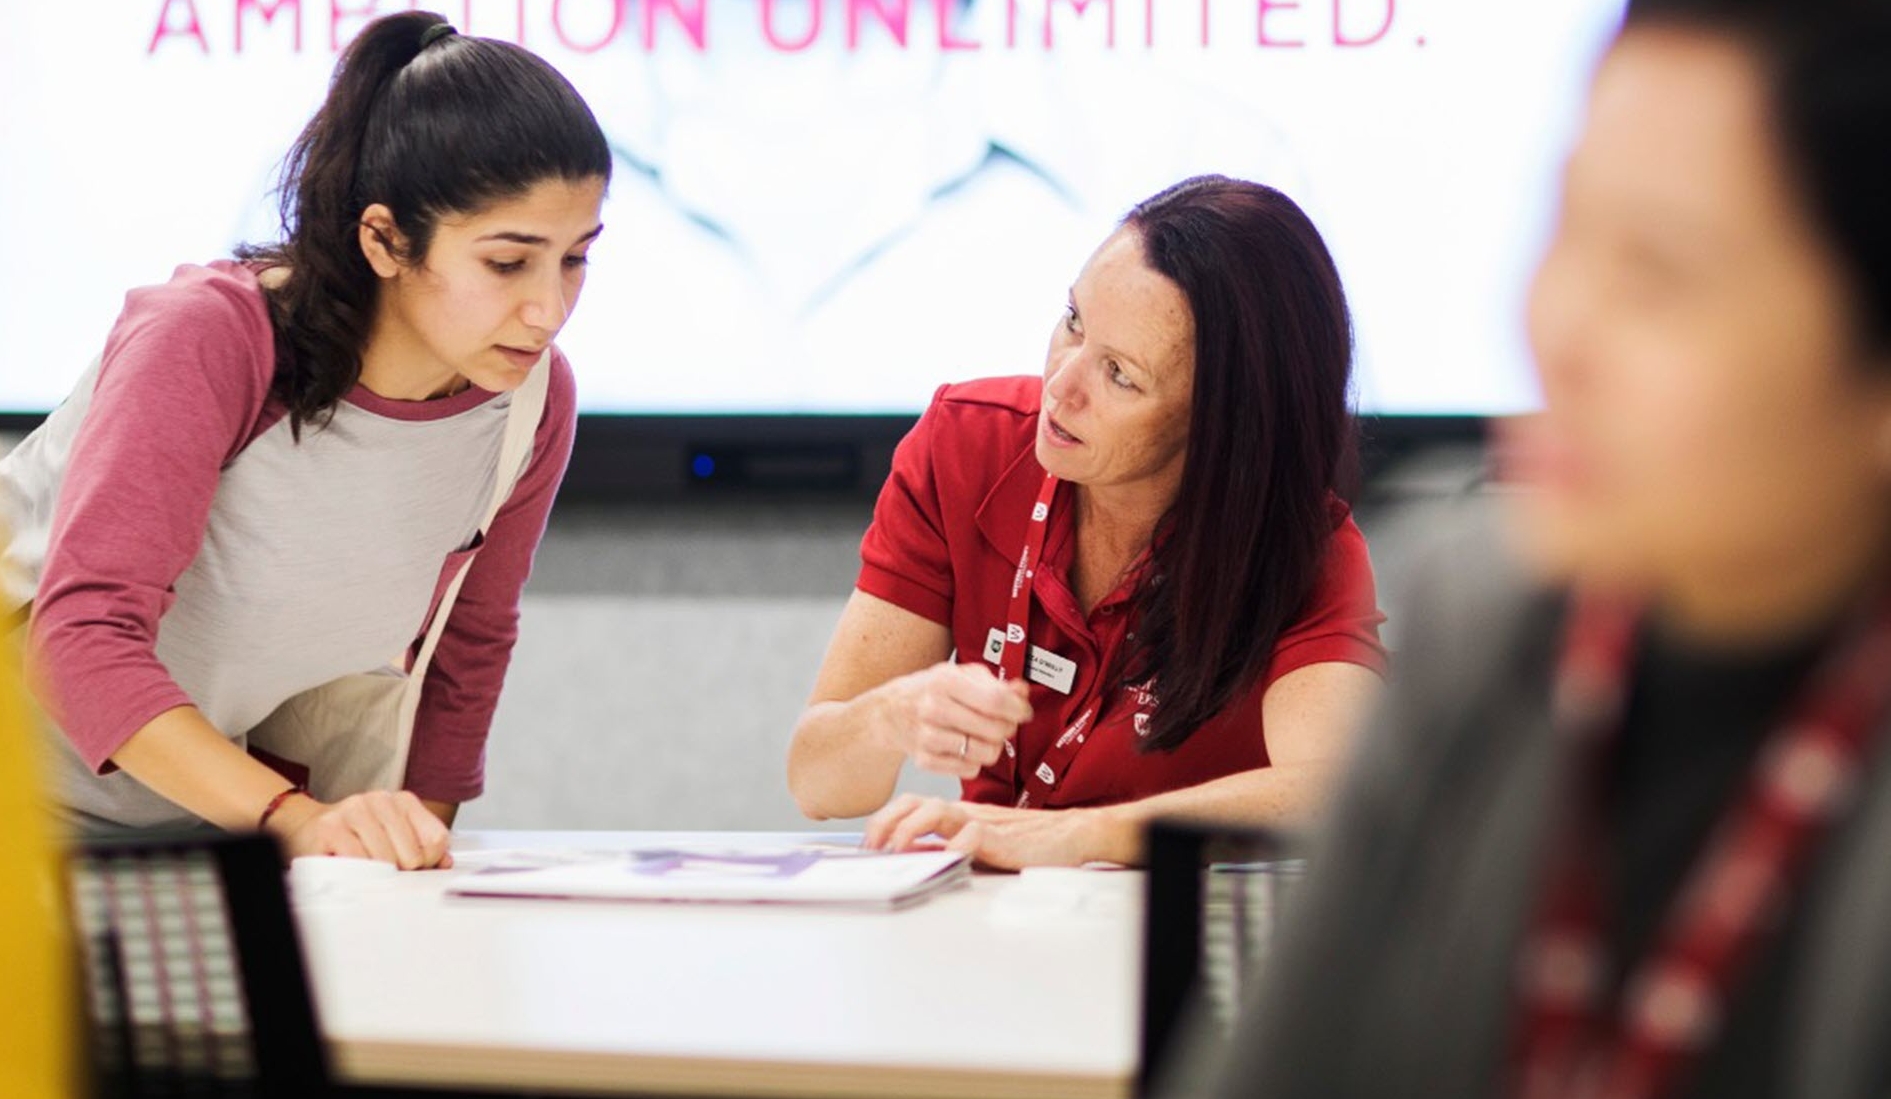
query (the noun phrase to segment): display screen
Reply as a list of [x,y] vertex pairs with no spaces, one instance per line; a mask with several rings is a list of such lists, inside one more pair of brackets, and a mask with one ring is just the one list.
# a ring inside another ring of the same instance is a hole
[[559,341],[577,369],[583,412],[636,414],[914,413],[942,381],[1038,371],[1072,278],[1130,205],[1182,177],[1210,171],[1267,182],[1298,199],[1328,239],[1350,294],[1358,340],[1357,405],[1368,414],[1491,414],[1536,404],[1521,320],[1530,271],[1550,228],[1558,173],[1597,53],[1620,18],[1621,0],[479,0],[415,4],[333,0],[20,0],[0,13],[0,324],[12,351],[0,373],[0,412],[41,412],[58,403],[101,348],[128,289],[280,234],[272,191],[281,157],[320,100],[337,53],[371,16],[415,6],[441,11],[463,31],[522,43],[558,66],[588,98],[616,153],[615,175],[584,295]]

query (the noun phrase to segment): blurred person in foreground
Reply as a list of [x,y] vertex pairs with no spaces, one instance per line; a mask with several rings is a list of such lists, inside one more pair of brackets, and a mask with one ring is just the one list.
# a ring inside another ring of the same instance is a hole
[[[0,828],[7,838],[0,846],[0,973],[5,975],[6,996],[0,1000],[0,1094],[8,1096],[59,1097],[77,1095],[72,969],[51,804],[44,799],[41,764],[26,716],[25,695],[20,685],[19,631],[0,631]],[[8,541],[5,528],[0,526],[0,548]]]
[[1366,746],[1230,1061],[1175,1090],[1228,1096],[1855,1097],[1891,1095],[1891,444],[1891,3],[1802,0],[1631,0],[1624,29],[1596,73],[1586,126],[1566,168],[1559,226],[1533,286],[1529,323],[1548,410],[1509,441],[1513,478],[1532,487],[1514,500],[1515,567],[1489,537],[1468,539],[1413,600],[1392,703]]

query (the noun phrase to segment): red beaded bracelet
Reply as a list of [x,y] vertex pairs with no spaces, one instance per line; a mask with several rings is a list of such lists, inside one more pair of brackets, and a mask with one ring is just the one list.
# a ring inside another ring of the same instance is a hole
[[270,819],[290,797],[300,794],[305,795],[309,792],[306,786],[298,784],[286,789],[275,795],[267,804],[259,816],[257,826],[259,831],[265,829]]

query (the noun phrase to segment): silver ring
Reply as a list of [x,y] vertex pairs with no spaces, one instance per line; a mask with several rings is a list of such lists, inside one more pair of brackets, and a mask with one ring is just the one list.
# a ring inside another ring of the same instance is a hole
[[969,750],[969,734],[962,734],[962,742],[958,757],[962,759],[966,758]]

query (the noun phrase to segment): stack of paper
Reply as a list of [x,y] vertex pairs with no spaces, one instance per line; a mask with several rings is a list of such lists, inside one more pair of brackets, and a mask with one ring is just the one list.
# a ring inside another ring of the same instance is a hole
[[499,864],[463,877],[448,888],[458,896],[637,901],[763,903],[881,907],[902,907],[964,882],[969,876],[969,860],[963,853],[928,851],[891,854],[839,847],[812,845],[800,847],[749,850],[667,848],[629,851],[620,856],[571,864],[518,869]]

